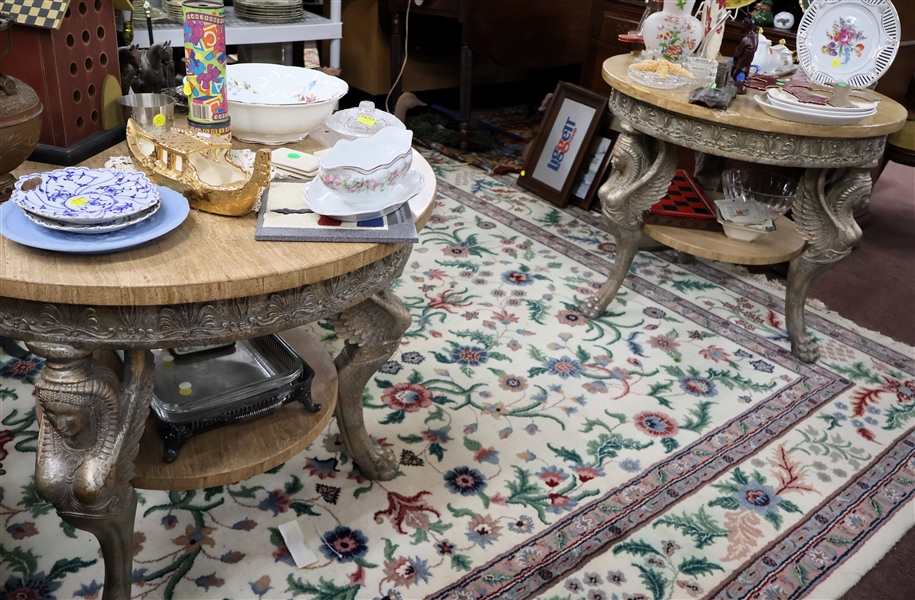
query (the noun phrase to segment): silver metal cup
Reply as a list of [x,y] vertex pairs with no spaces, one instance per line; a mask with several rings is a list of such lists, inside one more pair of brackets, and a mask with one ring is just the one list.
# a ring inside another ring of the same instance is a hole
[[126,119],[133,118],[139,127],[150,133],[161,133],[170,130],[174,122],[174,116],[175,100],[167,95],[152,93],[143,93],[121,96],[117,101],[122,105]]

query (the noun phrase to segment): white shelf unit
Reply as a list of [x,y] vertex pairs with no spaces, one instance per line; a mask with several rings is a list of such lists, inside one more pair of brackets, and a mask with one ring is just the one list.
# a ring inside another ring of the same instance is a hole
[[[284,43],[284,57],[287,64],[291,64],[292,56],[292,42],[330,40],[329,66],[340,67],[340,46],[342,37],[341,0],[324,0],[330,4],[330,19],[308,12],[298,21],[276,24],[261,23],[242,19],[236,15],[232,6],[225,6],[226,30],[226,43],[232,45]],[[184,43],[183,23],[176,19],[169,18],[153,22],[153,42],[158,43],[171,42],[172,47],[183,47]],[[150,41],[144,18],[137,14],[133,21],[134,33],[133,43],[143,48],[149,47]]]

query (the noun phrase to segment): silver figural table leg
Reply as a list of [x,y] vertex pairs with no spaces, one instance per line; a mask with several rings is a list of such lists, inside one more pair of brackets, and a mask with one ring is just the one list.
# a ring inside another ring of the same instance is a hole
[[373,296],[329,320],[338,336],[347,340],[343,349],[335,360],[338,373],[338,403],[335,412],[342,440],[349,454],[367,478],[375,480],[392,480],[398,469],[396,457],[391,449],[379,446],[372,441],[365,428],[363,414],[363,393],[366,384],[377,371],[396,351],[404,334],[412,322],[410,315],[399,298],[388,288],[384,288]]
[[794,222],[809,244],[803,253],[791,261],[788,274],[786,301],[786,325],[793,355],[802,361],[812,363],[819,359],[819,348],[807,331],[805,323],[805,305],[810,285],[821,274],[847,255],[861,238],[862,233],[853,216],[854,209],[869,199],[873,183],[868,168],[850,168],[836,181],[828,182],[829,169],[811,169],[807,170],[799,186],[792,210]]
[[126,350],[124,380],[120,381],[112,370],[92,360],[91,351],[51,343],[29,343],[28,347],[33,353],[46,359],[46,365],[36,383],[36,394],[41,413],[35,479],[36,493],[54,506],[63,521],[98,537],[105,565],[103,600],[130,598],[133,549],[133,536],[137,497],[130,481],[153,390],[153,357],[148,350]]
[[616,295],[629,269],[642,237],[643,213],[665,195],[675,173],[677,161],[675,145],[656,139],[638,132],[624,121],[622,125],[623,132],[619,136],[614,146],[611,161],[612,171],[608,179],[598,191],[602,206],[602,214],[616,240],[617,248],[615,263],[606,281],[597,293],[584,301],[579,308],[580,312],[589,318],[599,318]]

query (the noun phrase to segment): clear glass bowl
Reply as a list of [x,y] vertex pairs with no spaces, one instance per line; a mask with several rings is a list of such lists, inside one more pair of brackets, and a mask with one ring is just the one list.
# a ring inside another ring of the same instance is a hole
[[790,178],[768,172],[751,169],[740,168],[727,170],[722,173],[722,181],[723,191],[726,199],[734,201],[758,201],[768,206],[770,214],[773,220],[788,211],[794,200],[798,183]]
[[692,56],[685,59],[684,63],[684,67],[692,73],[695,79],[694,81],[695,87],[707,87],[714,83],[717,75],[718,62],[714,60],[695,56]]
[[630,67],[628,73],[631,79],[636,82],[647,87],[658,89],[674,89],[685,85],[695,80],[682,75],[668,74],[666,77],[662,78],[653,72],[640,71]]

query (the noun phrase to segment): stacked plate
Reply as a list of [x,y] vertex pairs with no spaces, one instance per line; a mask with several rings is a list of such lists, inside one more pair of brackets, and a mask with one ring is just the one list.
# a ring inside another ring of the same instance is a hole
[[160,207],[159,189],[143,173],[127,173],[78,167],[58,170],[31,176],[23,176],[17,181],[11,200],[21,208],[24,216],[41,227],[69,233],[82,234],[103,234],[126,228],[146,220],[156,214]]
[[808,103],[802,103],[793,95],[779,88],[769,88],[765,94],[756,95],[755,100],[762,110],[768,114],[779,118],[808,124],[829,125],[845,125],[854,123],[874,115],[877,110],[878,102],[870,102],[855,97],[850,100],[856,107],[838,107]]
[[[183,21],[183,12],[182,5],[184,0],[162,0],[162,7],[168,15],[170,17]],[[143,11],[139,8],[134,11],[135,15]]]
[[237,16],[249,20],[265,23],[282,23],[300,20],[304,15],[304,9],[301,0],[235,0],[234,9]]
[[293,178],[308,179],[314,178],[318,171],[319,167],[319,159],[312,154],[287,148],[279,148],[271,152],[271,165],[282,175]]
[[[146,14],[145,9],[141,8],[135,9],[132,13],[132,21],[135,27],[141,26],[146,27]],[[150,8],[150,21],[159,21],[171,17],[168,13],[154,6]]]

